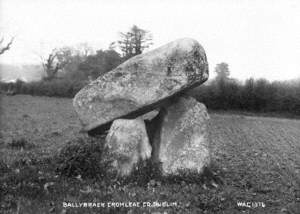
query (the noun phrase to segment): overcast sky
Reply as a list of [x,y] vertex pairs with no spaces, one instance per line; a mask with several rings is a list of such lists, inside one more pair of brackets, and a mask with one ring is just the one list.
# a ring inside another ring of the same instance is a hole
[[228,62],[233,77],[241,79],[252,77],[258,78],[262,77],[272,80],[278,80],[300,78],[300,1],[296,0],[208,0],[204,1],[194,0],[103,0],[0,0],[0,34],[8,38],[12,35],[16,37],[11,49],[0,57],[0,63],[39,63],[38,54],[45,54],[55,47],[60,47],[64,45],[74,45],[85,42],[89,43],[95,50],[108,48],[109,43],[118,39],[118,32],[127,30],[134,24],[144,29],[151,31],[153,35],[154,48],[181,37],[191,37],[197,39],[206,51],[209,62],[210,70],[212,74],[216,64],[222,62]]

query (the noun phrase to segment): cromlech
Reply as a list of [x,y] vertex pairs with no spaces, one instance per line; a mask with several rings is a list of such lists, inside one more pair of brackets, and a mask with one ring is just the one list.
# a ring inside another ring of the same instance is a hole
[[205,105],[186,95],[187,91],[204,83],[208,78],[208,63],[204,49],[195,39],[183,38],[169,43],[146,53],[138,55],[126,61],[114,69],[93,81],[78,92],[74,98],[73,105],[78,115],[84,130],[92,135],[108,132],[105,142],[115,160],[113,165],[121,175],[129,175],[132,171],[135,164],[142,160],[150,159],[152,161],[161,163],[163,174],[173,174],[183,169],[194,170],[201,173],[210,162],[208,127],[209,116]]

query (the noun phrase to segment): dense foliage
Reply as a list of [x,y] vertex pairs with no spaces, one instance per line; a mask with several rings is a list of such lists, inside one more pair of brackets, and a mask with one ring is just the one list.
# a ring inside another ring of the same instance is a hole
[[[19,94],[28,94],[36,96],[73,97],[84,85],[88,84],[91,80],[95,79],[99,76],[104,74],[119,65],[123,60],[117,52],[113,50],[98,50],[96,54],[82,55],[75,51],[72,51],[66,47],[57,51],[55,57],[57,58],[60,70],[55,72],[55,73],[48,71],[40,81],[26,82],[18,80],[14,83],[6,83],[0,82],[0,89],[10,95]],[[52,74],[49,77],[48,73]]]
[[90,55],[87,57],[85,61],[79,64],[78,69],[79,70],[84,72],[86,76],[90,76],[92,79],[96,79],[99,76],[111,70],[120,64],[123,60],[117,52],[113,50],[108,50],[102,51],[104,50],[100,50],[94,55]]
[[110,159],[106,156],[107,152],[105,148],[101,138],[87,138],[79,138],[76,140],[68,143],[60,152],[57,158],[56,157],[58,167],[57,168],[57,172],[62,175],[69,176],[82,176],[82,177],[103,179],[106,178],[110,179],[109,177]]
[[[202,85],[191,92],[194,97],[201,102],[205,103],[209,109],[224,110],[237,110],[259,112],[273,112],[290,113],[300,115],[300,80],[288,81],[278,81],[270,82],[265,79],[256,79],[251,78],[242,83],[234,79],[230,79],[228,74],[229,70],[223,63],[217,65],[216,69],[217,77],[208,84]],[[220,72],[219,67],[224,68],[224,72]]]
[[[300,80],[288,81],[278,81],[270,82],[265,79],[247,79],[244,83],[234,79],[230,78],[230,73],[228,64],[223,62],[217,65],[215,69],[216,77],[207,83],[193,90],[189,93],[199,101],[207,105],[208,109],[223,110],[235,110],[257,112],[268,112],[287,113],[295,115],[300,115]],[[27,83],[19,80],[14,83],[0,83],[0,90],[10,95],[19,94],[28,94],[38,96],[68,97],[72,98],[83,86],[87,85],[90,81],[107,72],[113,69],[127,58],[121,57],[119,53],[112,49],[98,51],[94,54],[85,55],[80,55],[78,51],[73,54],[65,48],[57,56],[64,69],[60,72],[58,76],[54,78],[45,78],[40,81],[32,82]]]
[[9,95],[22,94],[27,94],[35,96],[39,96],[62,97],[74,97],[74,96],[84,85],[88,83],[88,81],[70,80],[62,78],[63,79],[56,79],[49,81],[44,81],[46,80],[41,81],[31,82],[27,83],[19,80],[15,83],[0,83],[1,91],[5,92]]

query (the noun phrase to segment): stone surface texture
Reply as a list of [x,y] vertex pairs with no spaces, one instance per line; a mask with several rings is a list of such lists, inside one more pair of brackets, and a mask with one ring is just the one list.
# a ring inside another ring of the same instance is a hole
[[138,161],[147,159],[151,157],[151,153],[152,149],[148,138],[144,121],[140,119],[131,119],[133,120],[125,119],[118,119],[113,122],[108,134],[106,137],[106,145],[111,153],[114,160],[113,167],[117,169],[118,173],[122,176],[125,176],[130,174],[133,168]]
[[163,101],[180,92],[199,85],[208,79],[208,65],[205,52],[201,45],[194,39],[184,38],[175,41],[143,54],[138,55],[126,61],[111,71],[101,76],[78,92],[74,98],[73,105],[81,121],[85,131],[87,131],[104,126],[119,118],[128,118],[132,119],[149,112],[159,107]]
[[165,109],[165,112],[162,117],[161,129],[157,132],[158,136],[154,139],[153,146],[154,160],[162,162],[162,169],[164,174],[176,174],[179,170],[183,169],[183,170],[187,169],[201,173],[204,167],[210,163],[210,154],[208,129],[209,117],[205,105],[196,101],[194,98],[188,97],[180,97],[174,104]]

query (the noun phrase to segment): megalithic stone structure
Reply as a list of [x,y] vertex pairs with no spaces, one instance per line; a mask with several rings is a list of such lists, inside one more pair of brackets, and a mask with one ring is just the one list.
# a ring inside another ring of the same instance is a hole
[[167,44],[147,53],[135,56],[89,84],[77,93],[74,99],[73,104],[85,131],[98,133],[110,128],[105,141],[114,160],[113,166],[121,176],[128,176],[139,161],[151,158],[153,162],[161,163],[163,174],[173,174],[181,170],[190,170],[200,172],[210,163],[210,155],[208,131],[208,122],[209,118],[205,106],[190,97],[183,96],[183,92],[200,85],[208,79],[208,65],[206,55],[200,44],[195,39],[183,38]]
[[107,129],[115,119],[121,118],[132,119],[158,108],[163,105],[170,98],[179,94],[179,93],[200,85],[208,79],[208,67],[207,58],[204,49],[196,40],[188,38],[184,38],[169,43],[156,49],[143,54],[138,55],[128,60],[111,71],[105,74],[89,84],[79,91],[74,98],[73,104],[85,131],[102,130]]

